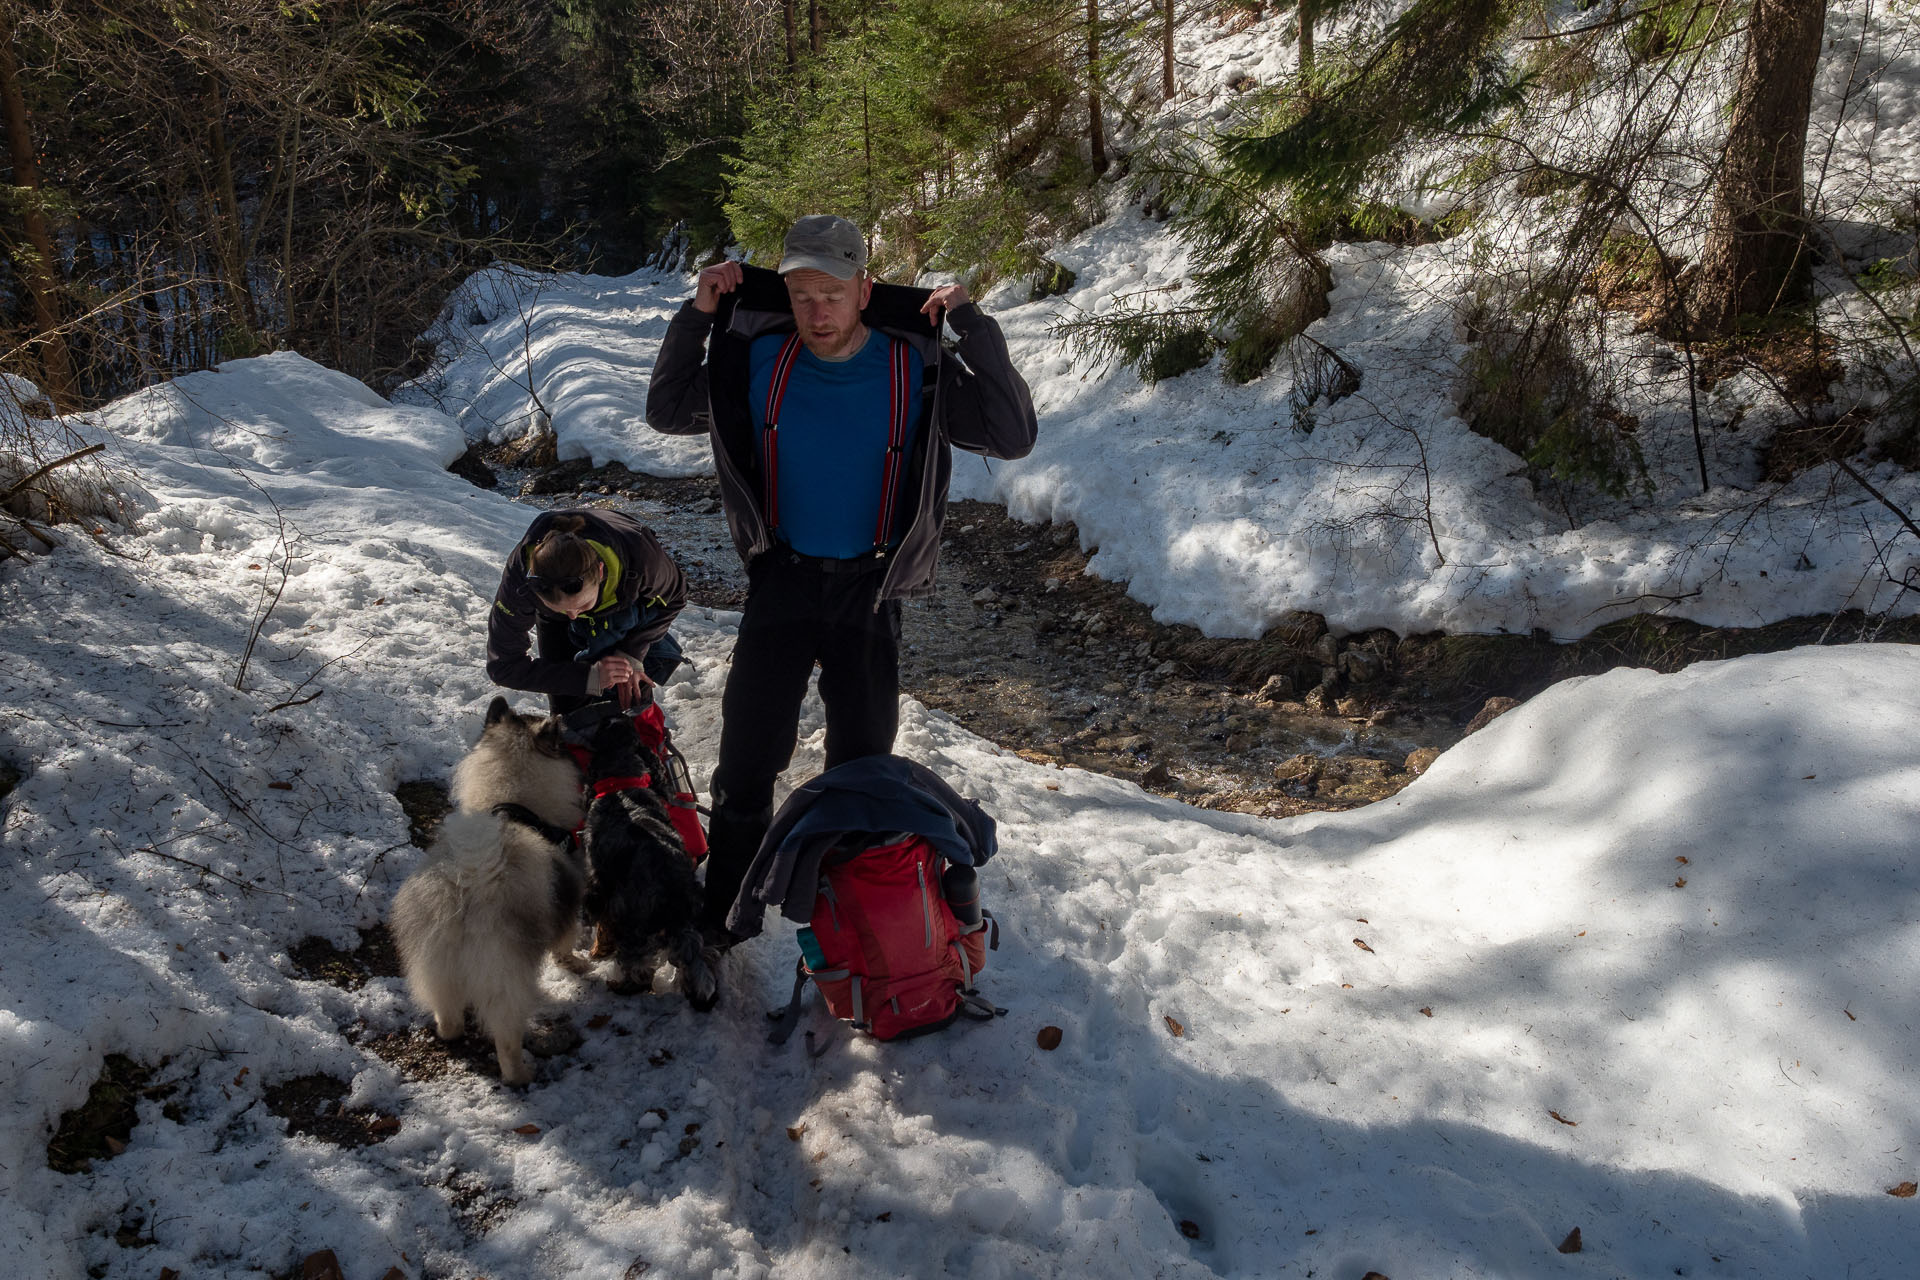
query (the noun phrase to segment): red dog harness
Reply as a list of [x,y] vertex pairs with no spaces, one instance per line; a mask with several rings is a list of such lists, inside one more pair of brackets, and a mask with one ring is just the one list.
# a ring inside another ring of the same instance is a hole
[[[700,824],[696,798],[691,790],[674,789],[667,803],[668,815],[690,858],[696,865],[706,855],[708,848],[705,831]],[[643,745],[656,754],[670,749],[663,713],[657,703],[651,703],[632,717],[635,730]],[[637,775],[605,777],[595,782],[588,788],[592,800],[630,790],[647,789],[652,786],[651,773]],[[584,776],[591,771],[591,751],[584,746],[568,743],[568,748]],[[576,842],[585,826],[584,817],[574,833]]]

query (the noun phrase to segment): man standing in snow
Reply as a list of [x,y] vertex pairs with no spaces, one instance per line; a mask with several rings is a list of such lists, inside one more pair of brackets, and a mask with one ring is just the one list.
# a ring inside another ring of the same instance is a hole
[[[775,780],[791,761],[806,683],[817,661],[826,716],[826,767],[891,750],[897,726],[900,601],[933,588],[954,445],[995,458],[1022,458],[1031,448],[1038,428],[1028,389],[1012,365],[1002,333],[957,283],[926,291],[877,284],[866,274],[867,246],[859,228],[842,217],[818,214],[794,223],[785,240],[779,280],[731,261],[706,268],[663,339],[646,402],[648,425],[668,434],[709,433],[730,534],[748,570],[749,589],[724,695],[707,875],[709,937],[726,946],[725,917],[770,821]],[[942,316],[959,338],[951,351],[938,340]]]

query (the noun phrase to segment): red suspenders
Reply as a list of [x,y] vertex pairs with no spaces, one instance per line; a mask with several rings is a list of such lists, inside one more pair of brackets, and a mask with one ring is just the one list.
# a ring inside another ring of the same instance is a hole
[[[912,392],[910,346],[899,338],[890,338],[889,431],[882,476],[874,545],[876,552],[886,547],[895,515],[907,447]],[[776,355],[765,403],[762,451],[766,521],[770,530],[778,527],[778,420],[793,369],[803,348],[797,333],[787,338]]]
[[778,527],[778,459],[777,442],[778,418],[791,374],[802,348],[800,337],[796,333],[789,335],[776,356],[765,405],[763,437],[763,474],[765,482],[764,507],[769,531]]

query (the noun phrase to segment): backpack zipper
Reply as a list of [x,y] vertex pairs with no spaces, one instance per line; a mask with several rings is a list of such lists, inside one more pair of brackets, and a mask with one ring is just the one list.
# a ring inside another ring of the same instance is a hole
[[829,881],[823,878],[821,883],[820,894],[826,900],[829,910],[830,920],[835,931],[839,932],[841,928],[837,915],[836,905],[836,898]]
[[923,915],[925,926],[925,940],[923,945],[930,950],[933,945],[933,916],[927,883],[925,860],[917,862],[917,871],[923,904]]

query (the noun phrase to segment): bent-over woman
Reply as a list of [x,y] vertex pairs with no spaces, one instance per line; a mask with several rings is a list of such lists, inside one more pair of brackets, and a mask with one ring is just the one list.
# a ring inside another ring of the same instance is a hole
[[[667,631],[686,601],[685,577],[651,530],[619,511],[563,508],[537,516],[508,559],[489,617],[486,672],[491,680],[504,687],[546,693],[553,713],[566,713],[605,695],[627,705],[649,684],[663,682],[683,659],[679,644]],[[529,656],[529,634],[537,647]]]

